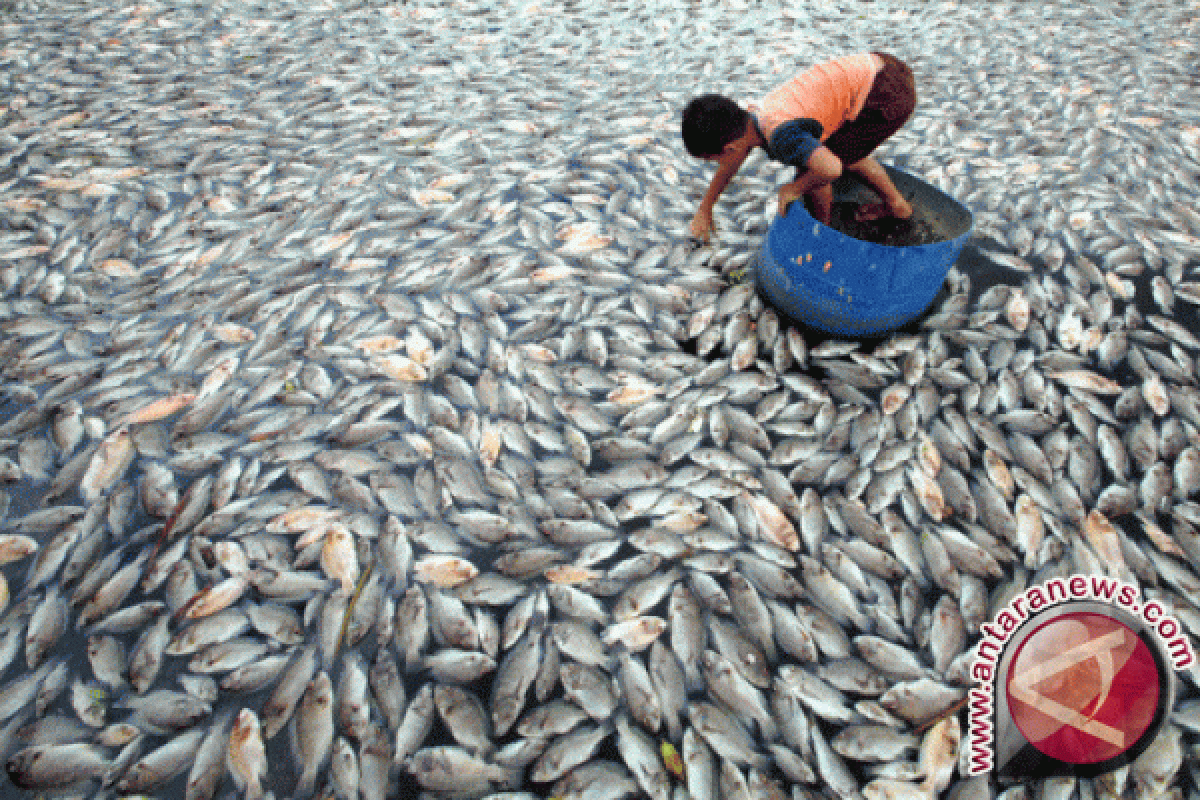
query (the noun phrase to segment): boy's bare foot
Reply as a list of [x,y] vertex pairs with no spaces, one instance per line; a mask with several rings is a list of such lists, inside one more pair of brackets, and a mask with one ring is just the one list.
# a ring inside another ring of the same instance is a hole
[[914,212],[911,206],[906,200],[901,199],[900,203],[893,206],[881,202],[860,205],[855,213],[855,220],[859,222],[867,222],[882,219],[888,216],[903,220],[910,218]]

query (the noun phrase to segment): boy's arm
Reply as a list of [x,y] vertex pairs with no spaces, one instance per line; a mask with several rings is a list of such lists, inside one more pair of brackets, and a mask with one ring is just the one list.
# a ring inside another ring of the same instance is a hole
[[712,210],[717,200],[747,158],[751,148],[740,147],[730,150],[719,159],[719,166],[711,181],[709,186],[692,221],[692,233],[698,238],[707,241],[714,227],[712,219]]

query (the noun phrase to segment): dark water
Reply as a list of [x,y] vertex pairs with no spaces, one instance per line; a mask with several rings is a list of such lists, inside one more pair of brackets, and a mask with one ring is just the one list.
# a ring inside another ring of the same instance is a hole
[[859,221],[854,217],[861,204],[856,202],[834,202],[831,214],[830,227],[850,237],[886,246],[901,247],[926,245],[945,240],[936,230],[920,206],[915,206],[913,215],[907,221],[890,217],[869,221]]

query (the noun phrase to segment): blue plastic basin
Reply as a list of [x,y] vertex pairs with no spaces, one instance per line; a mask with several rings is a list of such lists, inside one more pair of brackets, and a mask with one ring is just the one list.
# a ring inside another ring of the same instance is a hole
[[[955,263],[973,227],[972,212],[945,193],[911,175],[893,167],[885,167],[897,187],[933,229],[940,241],[918,246],[894,247],[855,239],[815,220],[800,201],[793,203],[785,217],[775,218],[756,257],[755,271],[760,289],[772,305],[792,319],[830,334],[853,337],[878,335],[902,326],[921,315],[935,299],[951,266]],[[873,192],[854,177],[844,176],[833,185],[835,202],[877,201]]]

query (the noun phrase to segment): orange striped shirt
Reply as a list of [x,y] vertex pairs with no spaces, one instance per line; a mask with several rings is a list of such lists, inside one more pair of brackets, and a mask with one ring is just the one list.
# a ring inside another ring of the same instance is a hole
[[855,118],[862,109],[877,73],[882,65],[878,57],[870,53],[860,53],[846,56],[814,66],[772,90],[756,104],[748,104],[748,110],[755,114],[763,134],[768,138],[779,125],[794,119],[812,118],[822,125],[821,141],[823,142],[844,123]]

